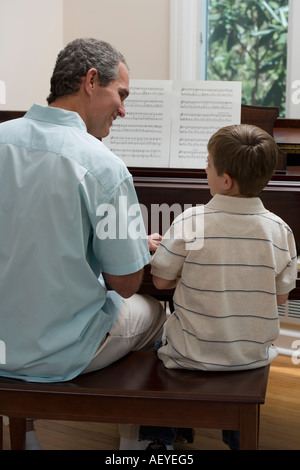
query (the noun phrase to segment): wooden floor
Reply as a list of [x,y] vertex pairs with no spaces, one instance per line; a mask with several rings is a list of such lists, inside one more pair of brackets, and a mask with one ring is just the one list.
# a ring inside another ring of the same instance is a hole
[[[300,365],[293,364],[291,357],[285,356],[278,356],[271,365],[266,399],[266,403],[261,408],[260,450],[300,450]],[[45,450],[118,450],[119,441],[117,425],[112,424],[84,423],[57,421],[51,421],[37,420],[35,424],[36,431],[41,444]],[[195,443],[186,445],[176,444],[176,450],[222,450],[228,448],[221,442],[221,431],[217,430],[196,429]],[[10,449],[8,426],[4,428],[4,449]]]

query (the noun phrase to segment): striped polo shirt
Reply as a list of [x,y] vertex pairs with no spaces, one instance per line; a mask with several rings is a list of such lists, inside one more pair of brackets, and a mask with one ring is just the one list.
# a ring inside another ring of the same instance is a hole
[[279,333],[279,324],[276,295],[285,294],[294,288],[297,275],[297,256],[294,238],[291,230],[284,221],[266,209],[259,198],[241,198],[215,195],[207,205],[190,208],[177,217],[165,235],[152,261],[152,275],[171,280],[180,277],[174,296],[174,312],[165,324],[162,347],[157,352],[167,368],[181,368],[207,370],[224,370],[228,371],[260,367],[272,361],[278,355],[273,344]]

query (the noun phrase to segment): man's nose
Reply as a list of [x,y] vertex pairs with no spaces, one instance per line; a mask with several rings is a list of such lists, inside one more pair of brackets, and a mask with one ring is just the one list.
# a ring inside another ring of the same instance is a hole
[[126,104],[122,103],[119,108],[118,111],[118,116],[121,117],[125,117],[126,113],[125,109],[125,105]]

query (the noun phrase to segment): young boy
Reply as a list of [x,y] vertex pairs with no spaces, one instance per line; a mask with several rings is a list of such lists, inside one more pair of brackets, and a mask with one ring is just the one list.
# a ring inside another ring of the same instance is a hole
[[271,362],[278,355],[273,343],[279,333],[279,323],[277,306],[285,302],[290,291],[294,288],[297,275],[297,254],[292,232],[285,222],[265,208],[257,196],[267,184],[276,167],[278,149],[275,140],[264,131],[251,125],[236,125],[219,129],[208,142],[207,180],[213,197],[207,205],[189,209],[177,217],[163,238],[152,260],[153,282],[158,289],[176,288],[174,295],[174,311],[165,324],[162,342],[157,354],[167,368],[179,368],[218,371],[231,371],[261,367]]
[[[279,324],[277,306],[287,301],[289,291],[294,288],[297,275],[297,254],[292,231],[281,219],[267,210],[257,196],[266,185],[275,170],[278,150],[275,141],[264,131],[248,124],[222,128],[211,137],[208,147],[207,179],[213,199],[204,207],[204,217],[202,217],[203,207],[189,209],[178,217],[163,238],[152,261],[153,283],[160,289],[176,287],[174,298],[174,312],[165,324],[162,346],[157,353],[167,368],[182,368],[208,370],[232,370],[247,369],[264,366],[275,358],[277,353],[272,343],[279,335]],[[203,248],[189,250],[192,245],[190,236],[191,228],[190,217],[195,219],[193,226],[196,227],[197,213],[202,219],[199,226],[204,229]],[[177,236],[182,231],[182,238],[174,237],[174,231]],[[182,230],[175,230],[180,223]]]

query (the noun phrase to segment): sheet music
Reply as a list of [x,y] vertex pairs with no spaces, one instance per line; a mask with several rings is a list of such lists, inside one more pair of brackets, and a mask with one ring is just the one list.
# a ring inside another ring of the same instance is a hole
[[104,144],[123,160],[127,166],[146,167],[198,168],[206,168],[207,144],[211,135],[222,126],[240,123],[241,107],[241,82],[179,81],[157,80],[130,80],[130,94],[125,102],[126,116],[115,121],[107,138],[103,139]]
[[205,168],[207,160],[207,144],[210,137],[220,128],[229,125],[240,123],[241,115],[241,82],[198,81],[200,82],[174,82],[173,89],[174,96],[172,122],[172,132],[170,152],[170,167],[177,168]]
[[172,82],[163,80],[131,80],[130,85],[130,94],[125,103],[126,114],[124,118],[119,118],[115,121],[107,138],[103,139],[103,143],[109,148],[118,156],[123,159],[127,166],[148,167],[169,167],[169,161],[170,134],[171,126],[171,105],[172,107],[171,94]]

